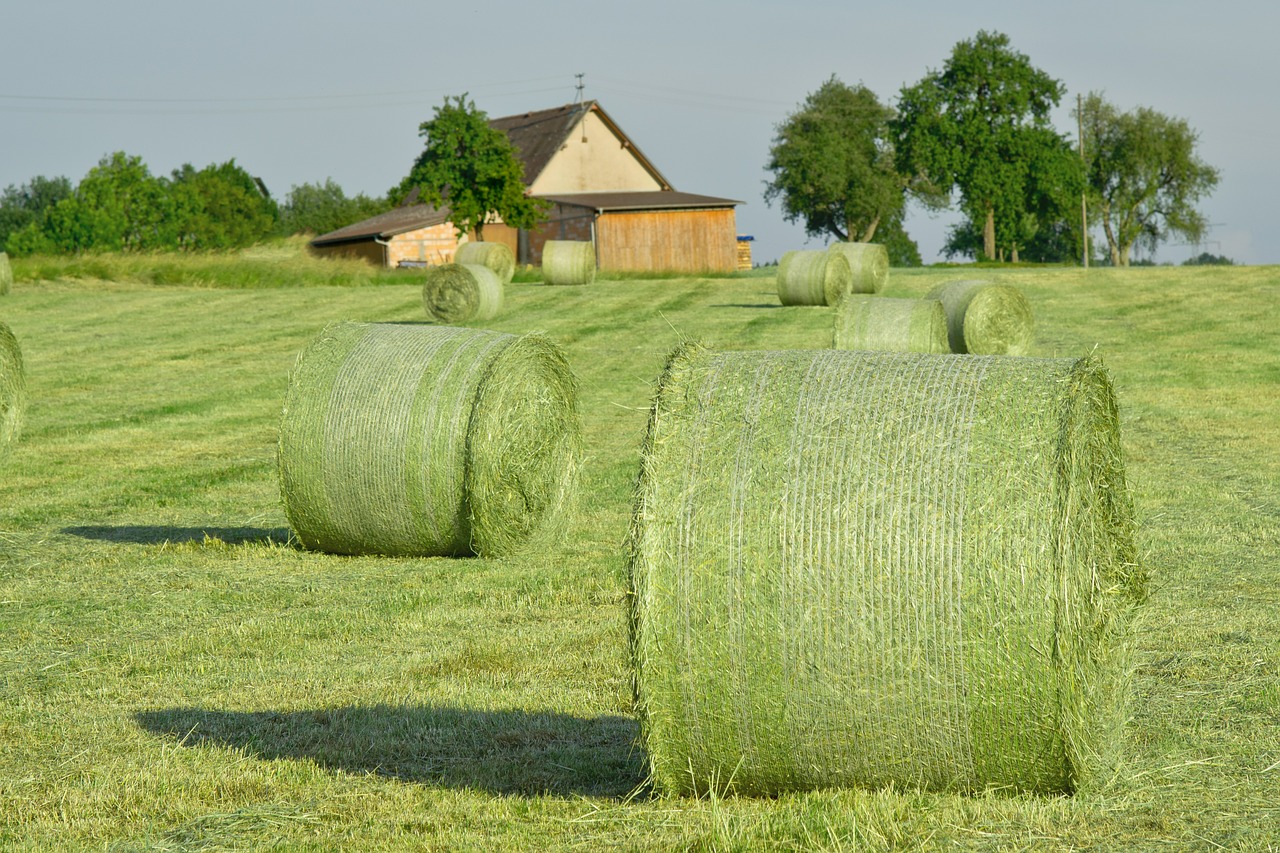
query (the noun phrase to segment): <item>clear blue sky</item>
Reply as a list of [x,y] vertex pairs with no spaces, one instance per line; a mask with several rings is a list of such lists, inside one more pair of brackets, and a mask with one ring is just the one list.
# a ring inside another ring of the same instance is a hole
[[[1221,170],[1222,182],[1202,207],[1214,227],[1202,247],[1166,245],[1156,259],[1178,262],[1203,249],[1251,264],[1280,263],[1280,159],[1277,155],[1280,7],[1272,3],[1126,0],[1049,4],[987,1],[877,3],[794,1],[604,3],[551,0],[542,3],[290,2],[228,0],[217,5],[121,0],[112,3],[4,0],[0,13],[0,188],[39,175],[79,179],[106,154],[119,149],[142,157],[154,173],[165,174],[187,162],[199,167],[232,158],[264,181],[279,200],[296,184],[334,179],[349,193],[382,194],[405,174],[422,146],[416,128],[446,96],[466,92],[493,117],[572,102],[576,73],[585,73],[586,97],[597,99],[678,190],[739,199],[738,231],[756,236],[755,258],[765,262],[792,248],[817,247],[762,200],[767,152],[777,124],[830,75],[867,85],[886,101],[945,61],[955,43],[986,29],[1009,34],[1013,46],[1069,89],[1055,120],[1061,132],[1075,132],[1069,112],[1077,94],[1097,90],[1122,109],[1145,106],[1188,120],[1200,133],[1199,154]],[[927,263],[936,259],[952,216],[914,212],[906,222]]]

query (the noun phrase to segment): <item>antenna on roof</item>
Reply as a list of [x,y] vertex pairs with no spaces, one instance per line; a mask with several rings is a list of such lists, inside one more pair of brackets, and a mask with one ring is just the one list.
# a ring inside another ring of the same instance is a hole
[[585,84],[583,80],[585,75],[584,73],[577,73],[575,76],[577,80],[576,91],[577,92],[574,103],[576,104],[580,104],[584,102],[584,96]]

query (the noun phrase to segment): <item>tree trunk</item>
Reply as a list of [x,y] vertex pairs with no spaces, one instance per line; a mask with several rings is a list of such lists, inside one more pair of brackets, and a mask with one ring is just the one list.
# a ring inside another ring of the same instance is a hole
[[1011,262],[1015,264],[1019,263],[1019,258],[1018,249],[1015,243],[1011,248]]
[[476,238],[476,242],[483,242],[483,229],[484,223],[482,219],[476,223],[474,227]]
[[1132,245],[1131,243],[1122,245],[1119,247],[1118,256],[1118,265],[1126,267],[1130,266],[1130,252]]
[[871,241],[878,227],[880,217],[876,215],[872,220],[862,235],[859,241],[866,243]]
[[996,259],[996,253],[994,215],[994,206],[992,202],[987,202],[986,207],[986,217],[983,229],[983,253],[986,259]]
[[[1102,218],[1104,233],[1107,239],[1110,259],[1113,267],[1122,266],[1120,248],[1111,222],[1109,205],[1104,204],[1102,211]],[[1127,249],[1124,254],[1124,258],[1123,265],[1127,266]]]

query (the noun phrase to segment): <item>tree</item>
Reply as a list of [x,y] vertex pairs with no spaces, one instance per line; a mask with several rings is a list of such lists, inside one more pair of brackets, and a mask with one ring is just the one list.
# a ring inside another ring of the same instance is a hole
[[178,222],[175,235],[177,247],[185,249],[227,249],[250,245],[274,233],[279,217],[278,208],[261,182],[235,163],[234,158],[220,165],[210,165],[198,171],[188,163],[173,172],[169,189],[173,197],[173,208]]
[[474,229],[478,239],[483,239],[483,226],[494,214],[511,227],[531,229],[545,219],[548,203],[527,197],[522,165],[515,148],[506,134],[491,127],[484,112],[478,110],[465,94],[452,99],[446,96],[443,106],[435,108],[434,118],[419,125],[419,135],[426,139],[425,148],[416,160],[409,174],[389,195],[398,203],[416,188],[421,201],[439,206],[448,205],[451,220],[460,237]]
[[280,210],[280,230],[286,235],[304,233],[323,234],[376,215],[389,209],[390,203],[384,198],[371,198],[363,194],[348,198],[341,187],[329,177],[324,183],[293,185]]
[[49,210],[62,200],[71,196],[73,190],[69,179],[65,177],[47,178],[43,176],[38,176],[19,187],[10,185],[0,195],[0,250],[4,249],[10,236],[31,224],[40,222]]
[[1086,175],[1091,206],[1101,219],[1113,266],[1127,266],[1135,242],[1153,249],[1174,233],[1190,241],[1198,241],[1204,234],[1208,222],[1194,205],[1218,184],[1219,172],[1196,155],[1197,134],[1184,119],[1172,118],[1145,107],[1123,113],[1096,93],[1090,93],[1077,113],[1083,128]]
[[780,200],[785,219],[790,222],[803,221],[808,236],[832,236],[841,241],[870,242],[881,224],[903,212],[907,184],[895,169],[893,148],[887,127],[895,112],[881,103],[875,94],[861,84],[850,88],[833,75],[805,100],[799,109],[777,126],[766,170],[774,173],[763,194],[767,203]]
[[973,40],[958,42],[941,72],[931,72],[915,85],[901,89],[897,116],[891,123],[899,168],[946,194],[959,190],[962,210],[982,236],[981,256],[994,260],[1006,247],[1016,261],[1019,251],[1053,216],[1061,196],[1079,183],[1079,165],[1070,155],[1070,146],[1052,127],[1048,116],[1065,91],[1062,83],[1031,65],[1029,57],[1013,50],[1006,35],[980,31]]

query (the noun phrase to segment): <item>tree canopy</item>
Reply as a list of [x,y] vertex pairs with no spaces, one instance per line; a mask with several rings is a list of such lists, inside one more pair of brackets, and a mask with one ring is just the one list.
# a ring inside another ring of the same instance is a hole
[[451,221],[461,236],[473,230],[483,240],[483,226],[495,215],[514,228],[533,228],[545,218],[546,203],[526,195],[522,163],[514,146],[504,133],[491,127],[485,114],[464,94],[455,98],[446,97],[442,106],[435,108],[434,117],[420,125],[419,130],[426,143],[407,176],[389,194],[393,201],[401,201],[417,188],[419,201],[449,208]]
[[385,198],[372,198],[362,193],[349,198],[338,183],[327,177],[324,183],[306,183],[292,187],[280,209],[280,230],[287,235],[302,233],[324,234],[389,210],[390,204]]
[[1113,266],[1128,266],[1133,245],[1141,244],[1153,249],[1174,233],[1194,242],[1203,236],[1207,224],[1204,216],[1194,205],[1218,184],[1219,172],[1199,158],[1196,152],[1197,135],[1185,120],[1170,117],[1143,106],[1123,113],[1097,93],[1090,93],[1076,112],[1083,128],[1086,173],[1091,206],[1101,221]]
[[1058,216],[1056,210],[1074,189],[1078,199],[1080,168],[1065,139],[1052,128],[1049,115],[1066,90],[1061,82],[1033,66],[1027,56],[1012,49],[1007,35],[980,31],[974,39],[957,43],[941,71],[931,72],[915,85],[901,89],[897,116],[891,123],[899,168],[946,194],[959,190],[961,209],[982,237],[981,255],[993,259],[1007,247],[1013,257],[1044,227]]

